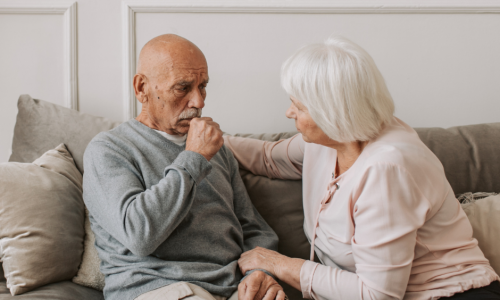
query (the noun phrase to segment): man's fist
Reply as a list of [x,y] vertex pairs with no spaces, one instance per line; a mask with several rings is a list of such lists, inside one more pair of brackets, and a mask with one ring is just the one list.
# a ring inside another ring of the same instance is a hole
[[202,155],[209,161],[219,150],[222,146],[224,142],[222,136],[222,131],[220,130],[220,126],[209,117],[202,117],[200,118],[193,118],[190,122],[190,126],[186,142],[186,150],[196,152]]

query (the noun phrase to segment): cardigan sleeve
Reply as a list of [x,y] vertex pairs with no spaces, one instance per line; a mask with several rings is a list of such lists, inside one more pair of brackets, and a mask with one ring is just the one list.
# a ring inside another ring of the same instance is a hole
[[275,142],[264,141],[255,139],[229,136],[224,136],[225,145],[229,147],[239,163],[240,168],[247,170],[256,175],[266,176],[270,178],[288,179],[297,180],[302,178],[302,165],[304,154],[304,141],[301,134],[298,134],[293,137]]
[[424,224],[430,205],[409,173],[400,166],[383,163],[379,163],[367,169],[358,187],[353,190],[352,209],[352,219],[356,230],[351,240],[353,257],[355,262],[356,272],[354,273],[308,261],[302,267],[300,277],[301,288],[304,297],[319,299],[402,299],[405,294],[410,275],[414,254],[418,229]]

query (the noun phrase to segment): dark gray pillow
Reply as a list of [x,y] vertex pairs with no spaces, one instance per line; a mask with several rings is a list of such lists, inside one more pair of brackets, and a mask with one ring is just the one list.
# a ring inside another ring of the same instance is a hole
[[446,176],[452,187],[455,194],[461,194],[467,192],[493,192],[500,193],[500,123],[483,124],[452,127],[447,129],[439,128],[417,128],[416,130],[421,139],[440,160],[444,167]]
[[[270,179],[266,177],[254,175],[248,171],[240,170],[242,178],[253,204],[266,221],[273,229],[277,234],[279,238],[279,252],[287,256],[308,259],[310,250],[310,245],[303,231],[304,216],[302,198],[302,180],[288,180]],[[270,141],[275,141],[292,137],[297,132],[291,132],[287,133],[252,135],[237,135],[247,137]]]
[[94,116],[86,114],[54,104],[40,100],[33,99],[28,95],[21,95],[18,101],[18,113],[14,133],[12,152],[9,162],[18,162],[31,163],[47,151],[54,148],[60,144],[64,143],[73,157],[77,167],[83,174],[83,154],[88,144],[94,136],[100,132],[109,130],[119,125],[119,122],[114,122],[108,119]]

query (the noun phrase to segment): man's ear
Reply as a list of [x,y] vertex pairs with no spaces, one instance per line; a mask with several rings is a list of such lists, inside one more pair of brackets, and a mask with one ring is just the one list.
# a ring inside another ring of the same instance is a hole
[[148,101],[147,92],[148,81],[147,77],[142,74],[137,73],[134,77],[133,80],[133,85],[135,93],[135,95],[139,102],[143,104],[147,102]]

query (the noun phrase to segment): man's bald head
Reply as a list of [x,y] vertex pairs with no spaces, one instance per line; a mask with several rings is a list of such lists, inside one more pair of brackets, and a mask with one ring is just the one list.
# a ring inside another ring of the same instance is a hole
[[192,119],[200,116],[206,96],[206,87],[208,83],[208,69],[206,60],[200,49],[189,41],[179,36],[171,34],[165,34],[157,37],[148,42],[143,48],[140,53],[137,73],[134,77],[133,83],[136,97],[142,104],[141,114],[136,119],[148,127],[172,134],[183,135],[187,133]]
[[139,57],[137,72],[148,77],[156,77],[166,73],[173,69],[178,65],[183,65],[194,59],[202,60],[206,62],[204,55],[196,45],[184,38],[174,34],[165,34],[154,38],[147,43],[141,50]]

